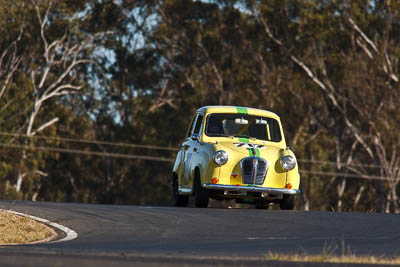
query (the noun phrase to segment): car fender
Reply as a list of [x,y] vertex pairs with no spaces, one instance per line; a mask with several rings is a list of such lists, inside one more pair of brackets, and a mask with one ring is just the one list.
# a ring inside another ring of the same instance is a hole
[[192,189],[194,184],[195,172],[196,168],[197,168],[200,174],[201,183],[207,182],[206,181],[206,177],[203,176],[206,172],[207,166],[210,166],[209,162],[211,158],[208,154],[207,151],[202,150],[201,148],[198,152],[193,155],[190,168],[190,178]]
[[179,178],[182,174],[183,168],[182,169],[183,157],[183,153],[182,151],[178,151],[174,164],[174,166],[172,172],[172,173],[176,173]]

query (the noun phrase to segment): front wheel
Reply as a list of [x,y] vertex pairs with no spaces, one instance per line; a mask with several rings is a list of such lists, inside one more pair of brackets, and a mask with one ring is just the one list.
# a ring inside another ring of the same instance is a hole
[[288,194],[284,194],[282,199],[280,203],[280,208],[283,210],[293,210],[295,205],[295,195]]
[[202,188],[200,176],[197,172],[195,177],[194,192],[194,201],[195,207],[202,208],[206,208],[208,207],[209,199],[209,190],[203,187]]
[[176,177],[174,177],[172,181],[172,194],[173,202],[174,206],[181,207],[186,207],[189,201],[189,196],[187,195],[180,195],[179,193],[178,186],[178,182]]

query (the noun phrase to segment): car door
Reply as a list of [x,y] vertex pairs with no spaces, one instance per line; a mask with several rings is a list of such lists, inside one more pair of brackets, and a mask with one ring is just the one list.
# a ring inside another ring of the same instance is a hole
[[197,114],[195,125],[191,136],[187,141],[188,148],[186,154],[187,154],[185,162],[185,174],[183,177],[183,185],[188,188],[191,188],[193,184],[193,172],[194,168],[196,165],[196,160],[199,160],[198,159],[197,155],[200,149],[200,143],[199,139],[201,135],[201,132],[203,121],[204,116],[201,114]]
[[188,189],[190,191],[184,184],[185,179],[184,178],[186,174],[187,171],[188,161],[191,157],[190,146],[190,142],[192,134],[194,130],[197,117],[197,113],[191,122],[191,123],[187,132],[185,141],[181,144],[179,146],[179,150],[176,164],[179,164],[179,166],[175,168],[178,175],[178,179],[179,189],[180,193],[188,193]]

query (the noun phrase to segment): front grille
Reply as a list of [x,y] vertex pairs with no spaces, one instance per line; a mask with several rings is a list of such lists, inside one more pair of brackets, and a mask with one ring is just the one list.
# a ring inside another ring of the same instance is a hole
[[265,160],[261,158],[257,157],[248,157],[241,160],[242,180],[244,185],[245,184],[262,185],[264,182],[267,171],[268,171],[269,163]]

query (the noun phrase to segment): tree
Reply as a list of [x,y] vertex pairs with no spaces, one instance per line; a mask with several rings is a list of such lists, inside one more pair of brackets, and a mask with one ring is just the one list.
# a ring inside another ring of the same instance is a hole
[[[387,13],[393,18],[397,12],[395,6],[376,6],[377,17],[380,27],[377,32],[382,36],[381,49],[362,31],[352,18],[352,11],[356,14],[362,13],[365,19],[368,15],[370,6],[353,4],[351,8],[336,2],[328,3],[321,2],[316,5],[312,2],[305,3],[299,8],[295,2],[291,2],[287,5],[281,5],[272,1],[268,4],[264,2],[252,7],[255,18],[263,25],[266,35],[279,47],[284,50],[287,56],[320,91],[327,107],[329,116],[321,119],[315,112],[317,121],[334,135],[336,146],[336,172],[342,172],[343,167],[345,175],[350,171],[368,179],[369,171],[365,169],[357,169],[348,165],[366,163],[361,161],[365,160],[382,168],[379,176],[386,177],[390,189],[387,195],[388,199],[385,210],[389,211],[388,206],[393,205],[393,211],[398,212],[398,202],[396,190],[397,172],[387,172],[396,168],[391,164],[396,164],[397,160],[398,140],[387,135],[382,131],[393,131],[396,125],[389,122],[391,112],[386,108],[388,101],[398,94],[397,87],[392,86],[398,82],[398,74],[394,72],[393,63],[389,51],[395,51],[394,46],[389,40],[393,35],[390,25],[395,21],[385,20]],[[338,177],[338,209],[342,210],[342,201],[347,179],[343,177]],[[385,125],[387,129],[377,126],[376,116],[387,118]],[[288,27],[282,27],[281,20],[274,22],[272,12],[285,19]],[[364,152],[368,154],[369,158],[364,157]],[[373,53],[378,54],[375,61]],[[314,27],[310,33],[310,24]],[[290,13],[291,8],[297,12]],[[389,142],[391,146],[384,145]],[[346,162],[344,167],[341,162]],[[382,8],[386,9],[383,13]]]

